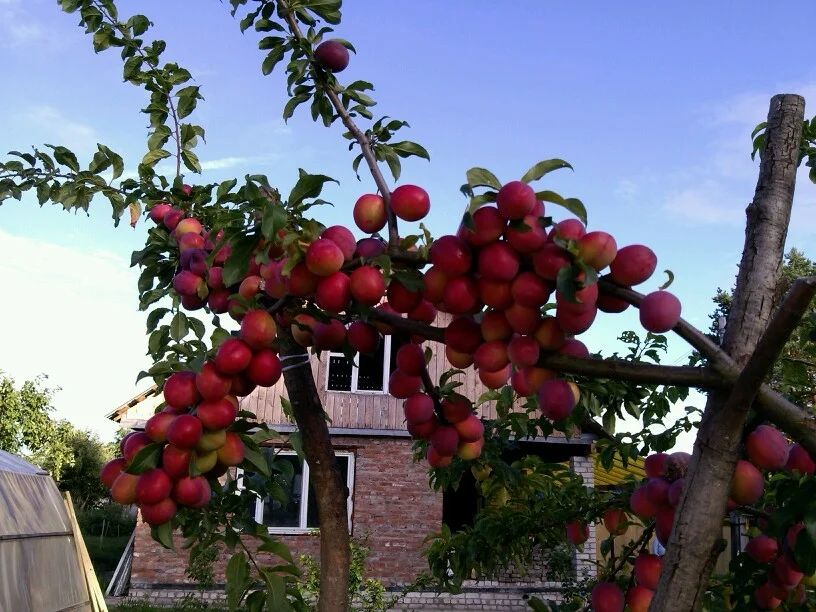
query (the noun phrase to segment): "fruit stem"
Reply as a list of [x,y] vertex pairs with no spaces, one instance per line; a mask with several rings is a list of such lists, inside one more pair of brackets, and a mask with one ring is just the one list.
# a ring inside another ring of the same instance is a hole
[[[330,84],[328,80],[324,80],[321,84],[325,90],[326,94],[336,111],[343,124],[354,137],[361,148],[362,153],[381,196],[384,200],[388,226],[389,240],[389,246],[394,247],[399,245],[399,234],[397,220],[390,203],[390,190],[380,170],[370,141],[363,131],[355,124],[339,97],[335,88]],[[286,12],[286,20],[289,25],[291,32],[298,42],[302,42],[304,38],[299,26],[294,12],[289,9],[287,1],[279,0],[279,7]],[[315,63],[311,61],[313,78],[317,81],[318,72]]]

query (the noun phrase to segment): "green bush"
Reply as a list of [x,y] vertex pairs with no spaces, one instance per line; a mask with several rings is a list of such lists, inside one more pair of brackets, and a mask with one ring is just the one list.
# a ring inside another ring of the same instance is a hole
[[[349,598],[351,602],[351,610],[359,612],[385,612],[392,609],[402,599],[402,595],[388,596],[385,588],[381,582],[375,579],[365,577],[366,569],[366,563],[370,550],[367,545],[367,538],[360,540],[351,539],[351,555],[349,593]],[[319,563],[310,555],[300,555],[300,563],[304,571],[304,577],[300,587],[305,600],[315,601],[319,592],[320,580],[320,570]]]
[[83,534],[86,539],[90,536],[130,536],[136,526],[136,519],[123,506],[113,503],[108,503],[99,507],[82,510],[77,512],[77,521]]

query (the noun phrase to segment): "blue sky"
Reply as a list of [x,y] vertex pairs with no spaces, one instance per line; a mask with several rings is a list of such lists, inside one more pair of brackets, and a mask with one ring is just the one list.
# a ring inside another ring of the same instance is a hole
[[[402,181],[421,185],[431,193],[432,211],[426,221],[435,236],[454,231],[465,201],[458,191],[468,167],[487,166],[504,181],[515,179],[541,158],[561,157],[572,163],[576,172],[559,171],[538,184],[585,201],[591,229],[609,230],[621,245],[643,241],[658,253],[659,269],[671,268],[677,276],[673,289],[683,301],[685,317],[704,328],[715,288],[731,285],[742,246],[744,209],[753,194],[757,167],[750,159],[750,131],[765,116],[771,94],[782,92],[800,93],[816,101],[816,69],[803,51],[811,33],[812,3],[786,2],[784,34],[769,43],[772,18],[766,2],[625,3],[572,3],[403,0],[347,1],[337,35],[353,41],[359,53],[341,76],[344,83],[361,78],[375,83],[376,112],[409,121],[404,137],[425,145],[433,160],[405,162]],[[135,373],[146,365],[142,315],[136,311],[136,272],[127,268],[131,251],[143,245],[146,226],[113,228],[106,202],[95,202],[88,217],[42,208],[29,200],[0,207],[0,275],[11,298],[0,305],[5,337],[0,346],[0,369],[22,380],[45,371],[62,390],[54,400],[60,416],[110,435],[101,415],[135,394]],[[286,194],[301,168],[330,175],[341,181],[325,193],[337,206],[317,213],[324,224],[349,223],[350,207],[360,194],[374,189],[369,177],[357,182],[339,125],[327,130],[301,111],[285,125],[280,118],[286,97],[283,74],[262,77],[256,33],[241,34],[225,3],[212,0],[119,2],[123,16],[139,10],[156,23],[148,34],[168,41],[165,57],[190,69],[205,98],[192,118],[207,129],[207,144],[198,151],[207,172],[187,181],[216,181],[249,173],[265,173]],[[72,147],[85,163],[99,141],[121,153],[132,170],[145,150],[146,122],[138,110],[147,103],[143,91],[121,81],[121,64],[115,50],[96,55],[74,16],[63,14],[52,0],[0,0],[1,152],[49,143]],[[789,243],[816,257],[809,246],[816,228],[816,188],[803,178],[799,186]],[[613,348],[619,331],[638,328],[635,314],[604,318],[585,337],[592,347]],[[689,349],[673,340],[669,362],[682,361]],[[649,291],[664,281],[656,277],[640,288]]]

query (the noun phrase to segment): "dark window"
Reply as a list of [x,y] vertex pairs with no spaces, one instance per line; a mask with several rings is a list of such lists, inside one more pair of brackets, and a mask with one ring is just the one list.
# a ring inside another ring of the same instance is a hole
[[330,354],[328,358],[329,360],[327,389],[330,391],[352,391],[352,379],[353,367],[352,362],[341,355]]
[[329,353],[328,360],[326,390],[340,392],[375,392],[387,393],[388,383],[388,378],[396,368],[396,353],[401,346],[410,341],[410,335],[401,335],[384,336],[376,352],[372,355],[357,355],[354,360],[360,365],[356,368],[353,362],[340,353]]

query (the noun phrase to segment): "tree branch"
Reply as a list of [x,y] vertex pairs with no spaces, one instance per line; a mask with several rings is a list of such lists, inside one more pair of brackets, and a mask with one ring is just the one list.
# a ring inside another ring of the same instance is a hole
[[[781,396],[766,384],[761,384],[756,396],[757,408],[767,420],[776,425],[800,443],[811,455],[816,456],[816,418],[795,404]],[[726,353],[701,332],[682,318],[673,331],[706,357],[711,367],[715,371],[731,386],[739,379],[742,368]],[[601,278],[598,283],[601,293],[621,299],[637,307],[644,298],[642,294],[618,285],[606,278]]]
[[816,293],[816,276],[797,279],[793,284],[788,294],[757,343],[756,347],[739,376],[727,401],[725,409],[736,409],[741,408],[747,412],[764,380],[778,358],[785,345],[808,309]]
[[[599,378],[606,378],[651,384],[670,384],[707,389],[722,388],[726,385],[721,377],[706,368],[700,368],[680,366],[666,366],[655,364],[632,362],[614,359],[589,359],[554,353],[542,355],[537,365],[563,373]],[[385,322],[399,330],[419,335],[435,342],[444,343],[444,329],[376,309],[372,309],[369,314],[370,318]]]
[[[361,148],[362,153],[385,204],[389,233],[389,245],[394,247],[399,245],[399,234],[396,216],[391,208],[390,199],[390,190],[380,170],[370,141],[364,132],[354,122],[339,97],[336,90],[329,84],[328,80],[324,80],[321,84],[325,90],[327,95],[343,124],[354,137]],[[279,0],[279,5],[286,13],[285,19],[289,25],[291,33],[300,43],[304,38],[293,11],[289,10],[288,3],[283,0]],[[320,68],[312,62],[312,74],[320,74],[315,68]]]

